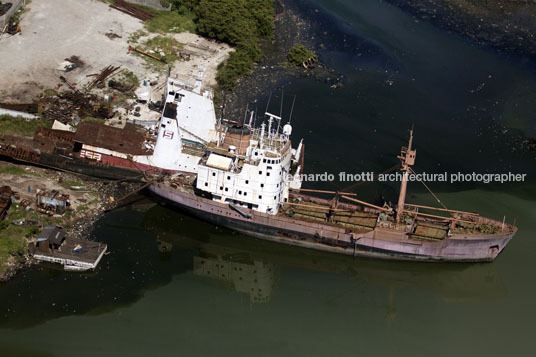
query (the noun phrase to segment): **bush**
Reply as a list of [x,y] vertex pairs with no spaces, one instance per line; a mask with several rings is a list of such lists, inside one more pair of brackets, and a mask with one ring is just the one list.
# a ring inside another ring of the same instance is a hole
[[196,17],[197,31],[202,35],[225,42],[236,46],[236,50],[223,65],[218,67],[217,81],[222,88],[229,89],[234,86],[239,77],[249,74],[253,64],[262,58],[262,52],[257,43],[260,38],[269,38],[273,36],[274,30],[274,25],[273,21],[275,12],[272,0],[172,0],[175,10],[186,6]]
[[30,237],[39,233],[39,228],[35,226],[30,226],[32,227],[28,227],[26,231],[26,236],[29,237]]
[[220,86],[225,89],[229,89],[233,87],[236,83],[239,77],[249,74],[252,66],[253,65],[253,61],[246,51],[242,50],[238,50],[232,53],[231,53],[229,58],[224,64],[219,66],[217,76],[216,78]]
[[287,55],[287,58],[290,64],[295,65],[300,65],[304,62],[312,58],[313,58],[315,62],[318,60],[317,55],[312,51],[303,45],[297,44],[290,49]]

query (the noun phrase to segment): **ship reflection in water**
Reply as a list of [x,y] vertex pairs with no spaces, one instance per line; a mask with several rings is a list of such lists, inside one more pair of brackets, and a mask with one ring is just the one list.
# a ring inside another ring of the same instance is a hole
[[[492,264],[429,264],[383,261],[377,261],[370,259],[362,259],[282,245],[253,238],[221,228],[213,228],[197,219],[168,208],[156,205],[145,213],[144,227],[155,235],[160,252],[165,255],[176,249],[195,250],[191,269],[194,275],[219,281],[238,292],[248,294],[252,303],[269,302],[272,296],[277,294],[277,281],[286,279],[285,273],[294,270],[333,274],[334,279],[343,276],[350,284],[341,288],[345,290],[361,289],[369,285],[386,287],[386,317],[391,320],[396,314],[395,299],[396,292],[406,289],[423,290],[450,302],[477,301],[506,296],[507,290],[501,277]],[[336,295],[345,294],[337,290]]]
[[[193,257],[193,265],[192,269],[194,275],[222,281],[232,287],[235,291],[248,294],[252,303],[260,303],[269,302],[271,297],[275,279],[275,265],[257,260],[251,260],[250,255],[245,252],[241,252],[225,251],[225,247],[206,244],[200,249],[199,254]],[[162,253],[169,253],[173,248],[173,243],[161,239],[157,239],[158,250]],[[184,237],[179,239],[179,245],[183,248],[190,248],[195,247],[196,242]]]

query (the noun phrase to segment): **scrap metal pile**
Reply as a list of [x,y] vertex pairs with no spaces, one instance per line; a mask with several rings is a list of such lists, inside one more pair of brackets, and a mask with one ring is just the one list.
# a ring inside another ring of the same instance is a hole
[[76,90],[60,92],[57,96],[44,98],[41,103],[41,107],[45,118],[52,121],[57,120],[64,124],[69,124],[81,118],[89,116],[97,118],[106,119],[113,117],[114,113],[110,105],[97,95],[83,92]]
[[66,194],[62,194],[56,190],[39,190],[36,194],[36,210],[41,213],[51,216],[55,214],[64,214],[70,206],[70,196]]
[[115,3],[110,5],[110,7],[130,15],[144,21],[151,20],[155,15],[151,12],[130,4],[123,0],[115,0]]
[[89,84],[88,88],[90,89],[96,86],[100,88],[104,87],[104,83],[105,79],[112,75],[115,72],[121,67],[119,66],[115,67],[113,66],[109,66],[105,68],[98,74],[92,74],[87,76],[95,76],[96,78]]

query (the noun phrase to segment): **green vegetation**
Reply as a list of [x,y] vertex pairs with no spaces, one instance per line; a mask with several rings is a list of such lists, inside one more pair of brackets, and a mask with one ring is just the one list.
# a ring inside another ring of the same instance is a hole
[[92,122],[96,123],[103,124],[105,123],[105,119],[93,117],[92,116],[88,116],[82,119],[81,118],[81,122]]
[[94,199],[84,204],[78,206],[76,210],[78,211],[76,212],[82,212],[86,211],[92,206],[98,202],[98,199]]
[[57,95],[58,94],[56,90],[49,88],[47,88],[43,90],[43,95],[44,93],[45,97],[52,97]]
[[136,32],[132,33],[129,37],[127,42],[130,43],[134,44],[134,45],[138,43],[140,38],[148,35],[148,33],[142,30],[137,30]]
[[70,188],[68,187],[79,186],[84,186],[84,184],[80,182],[71,180],[64,180],[60,183],[64,186]]
[[[184,45],[173,38],[161,36],[157,36],[144,42],[141,49],[145,51],[153,50],[158,49],[158,51],[155,51],[154,56],[161,57],[160,51],[165,55],[163,57],[169,65],[176,61],[180,59],[178,52]],[[141,55],[146,59],[150,61],[155,61],[161,63],[147,56]]]
[[36,176],[40,177],[41,175],[37,173],[31,172],[29,172],[18,166],[8,164],[7,166],[1,166],[0,169],[0,174],[22,175],[27,175]]
[[0,276],[5,271],[11,258],[17,261],[22,260],[26,250],[27,243],[25,237],[27,227],[20,227],[9,224],[4,229],[0,230]]
[[6,174],[19,175],[23,175],[28,174],[25,170],[18,166],[7,166],[5,167],[0,167],[0,174]]
[[118,80],[122,83],[129,86],[133,86],[132,92],[133,91],[139,86],[140,81],[138,77],[131,71],[125,69],[125,70],[121,71],[120,75],[118,76]]
[[27,136],[33,136],[35,132],[38,127],[45,127],[50,128],[52,124],[48,121],[43,119],[27,119],[20,117],[15,117],[8,115],[0,115],[0,134],[5,134]]
[[[10,224],[11,221],[28,216],[28,213],[20,205],[13,204],[8,212],[8,216],[5,220],[0,222],[0,276],[5,271],[10,261],[22,261],[25,253],[26,253],[27,241],[25,237],[29,237],[36,229],[38,233],[38,227],[18,226]],[[30,228],[36,228],[31,230]]]
[[263,38],[272,38],[274,30],[274,25],[273,21],[275,12],[272,0],[221,0],[217,1],[205,0],[172,0],[168,2],[173,5],[174,11],[180,12],[186,9],[194,15],[198,33],[205,36],[225,42],[235,46],[235,51],[224,64],[218,67],[217,82],[224,89],[231,89],[240,77],[249,74],[254,63],[262,59],[262,52],[258,45],[258,41]]
[[287,57],[289,64],[294,65],[300,65],[306,61],[312,59],[316,62],[318,59],[316,54],[303,45],[297,44],[291,48],[288,53]]
[[196,28],[196,24],[194,23],[195,15],[185,7],[182,7],[174,11],[159,11],[151,10],[156,13],[155,17],[145,23],[147,30],[151,32],[162,33],[179,33],[184,31],[195,32]]

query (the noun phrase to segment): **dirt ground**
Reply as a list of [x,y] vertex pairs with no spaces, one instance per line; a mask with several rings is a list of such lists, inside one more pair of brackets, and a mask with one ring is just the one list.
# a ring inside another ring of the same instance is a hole
[[[95,0],[32,0],[21,18],[22,32],[14,36],[4,35],[0,38],[0,57],[2,61],[0,68],[0,76],[3,82],[0,92],[1,100],[25,101],[30,100],[47,88],[56,88],[61,83],[58,77],[63,76],[71,83],[82,85],[93,80],[86,75],[99,72],[108,65],[120,66],[134,72],[139,79],[158,80],[163,83],[165,79],[165,74],[155,72],[143,58],[128,53],[128,41],[132,34],[145,29],[143,23],[135,18],[111,8],[105,3]],[[204,85],[213,85],[215,81],[216,66],[227,57],[231,49],[227,45],[208,40],[191,33],[166,34],[173,37],[193,53],[190,61],[176,62],[171,71],[172,76],[194,82],[200,68],[204,70]],[[77,56],[86,64],[67,73],[58,69],[60,64],[73,55]],[[120,37],[108,37],[107,34],[112,33]]]
[[[0,162],[0,169],[8,167],[16,167],[26,171],[26,174],[17,173],[17,174],[2,173],[0,181],[2,186],[10,186],[12,190],[20,194],[21,199],[28,199],[34,208],[37,189],[44,190],[58,190],[61,194],[70,194],[70,201],[72,209],[75,210],[82,205],[86,205],[91,202],[96,203],[97,194],[93,192],[91,187],[83,183],[81,179],[73,175],[30,166],[9,164],[11,163]],[[80,184],[78,189],[71,189],[70,185],[75,182],[79,182]],[[60,178],[64,181],[70,184],[60,183]]]

